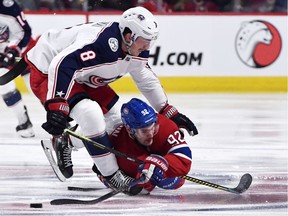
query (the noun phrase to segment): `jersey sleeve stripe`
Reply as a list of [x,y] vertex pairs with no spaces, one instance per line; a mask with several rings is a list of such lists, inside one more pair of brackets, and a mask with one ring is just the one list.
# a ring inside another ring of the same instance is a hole
[[192,161],[192,158],[185,155],[181,153],[173,153],[178,156],[186,159],[190,161]]
[[192,153],[189,147],[185,144],[181,145],[178,145],[170,149],[168,152],[168,153],[172,154],[170,153],[176,154],[180,156],[181,155],[183,155],[183,157],[187,157],[191,159],[192,157]]

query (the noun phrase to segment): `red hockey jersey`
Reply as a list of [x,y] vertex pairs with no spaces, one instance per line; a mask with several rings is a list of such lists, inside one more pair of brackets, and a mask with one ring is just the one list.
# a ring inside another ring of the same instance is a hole
[[[169,164],[169,168],[166,172],[164,177],[168,178],[187,175],[190,170],[192,162],[192,154],[190,149],[183,137],[182,138],[178,127],[175,123],[161,114],[157,114],[159,126],[159,132],[154,136],[152,145],[148,147],[141,145],[131,138],[123,125],[119,126],[110,136],[112,142],[116,150],[128,155],[131,157],[143,160],[149,155],[153,154],[157,154],[162,156],[166,159]],[[120,169],[126,174],[130,176],[135,178],[137,173],[138,164],[124,158],[117,156],[117,161]]]

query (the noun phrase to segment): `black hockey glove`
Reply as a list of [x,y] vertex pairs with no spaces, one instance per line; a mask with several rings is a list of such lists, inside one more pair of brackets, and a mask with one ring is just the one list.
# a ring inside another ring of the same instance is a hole
[[46,122],[42,124],[42,128],[52,135],[61,135],[64,131],[64,130],[67,126],[68,123],[69,107],[65,99],[61,98],[52,98],[54,99],[47,100],[44,105],[47,112],[46,116],[47,120]]
[[0,53],[0,67],[3,67],[3,63],[5,56],[3,53]]
[[174,107],[168,104],[166,104],[160,111],[159,113],[165,116],[170,119],[177,124],[179,128],[183,128],[184,129],[188,132],[190,136],[194,136],[198,134],[198,131],[196,127],[192,121],[186,116],[178,112],[178,110]]
[[8,48],[8,46],[5,50],[4,57],[2,64],[3,67],[8,67],[13,66],[16,62],[16,57],[19,57],[20,55],[20,51],[17,50],[17,48]]

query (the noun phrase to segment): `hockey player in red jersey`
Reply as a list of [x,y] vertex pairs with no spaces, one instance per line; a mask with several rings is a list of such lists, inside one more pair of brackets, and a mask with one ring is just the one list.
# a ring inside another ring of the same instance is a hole
[[[24,14],[22,10],[17,3],[13,0],[0,0],[0,74],[1,76],[11,69],[15,65],[17,57],[20,57],[25,54],[27,50],[34,45],[34,41],[32,37],[31,29],[28,23],[25,18]],[[7,106],[8,107],[13,110],[13,111],[17,117],[19,123],[17,127],[16,126],[16,131],[20,136],[25,138],[34,137],[34,133],[31,122],[28,115],[27,109],[22,100],[22,97],[13,80],[12,81],[0,87],[1,94],[4,101]],[[21,74],[25,82],[28,89],[30,90],[30,74],[29,70],[26,70]]]
[[[191,151],[180,131],[177,125],[171,120],[160,114],[156,114],[153,108],[143,101],[134,97],[129,102],[122,105],[121,114],[123,124],[118,127],[110,136],[114,149],[129,156],[144,161],[141,165],[121,157],[116,156],[119,167],[125,174],[133,178],[137,178],[142,174],[146,175],[146,180],[138,186],[142,187],[149,192],[153,190],[155,186],[166,189],[176,189],[182,186],[185,180],[179,177],[187,175],[190,170],[192,159]],[[97,170],[94,166],[94,170],[97,174]],[[101,178],[105,183],[105,179]]]
[[[43,103],[47,112],[46,121],[42,126],[47,132],[56,137],[53,142],[56,147],[58,164],[61,171],[66,178],[70,178],[73,174],[71,155],[71,146],[67,137],[63,132],[67,125],[69,119],[74,119],[79,126],[76,132],[108,147],[113,146],[106,132],[121,122],[120,111],[120,105],[117,101],[119,97],[109,85],[126,74],[130,74],[138,88],[156,110],[172,120],[180,127],[186,128],[191,135],[196,135],[198,131],[192,121],[184,115],[178,112],[176,108],[170,104],[158,78],[148,65],[149,49],[158,37],[159,26],[155,17],[147,9],[140,7],[136,7],[127,10],[122,15],[119,22],[102,23],[89,23],[75,26],[60,30],[49,30],[43,33],[35,46],[29,51],[25,57],[26,62],[33,68],[31,74],[31,86],[34,93]],[[84,145],[101,174],[119,186],[125,186],[127,178],[121,173],[114,154],[94,147],[84,141]],[[71,141],[75,148],[77,140]]]

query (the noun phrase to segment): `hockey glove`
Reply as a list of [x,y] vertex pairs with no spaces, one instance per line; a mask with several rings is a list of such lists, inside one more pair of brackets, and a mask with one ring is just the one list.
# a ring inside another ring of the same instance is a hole
[[64,130],[67,126],[68,123],[69,107],[65,99],[61,98],[52,98],[54,99],[47,100],[44,105],[47,112],[46,118],[47,120],[46,122],[42,124],[42,128],[52,135],[61,135],[64,131]]
[[151,156],[146,157],[143,164],[141,164],[138,168],[138,172],[136,178],[138,178],[143,174],[144,174],[146,178],[144,182],[143,183],[142,187],[149,192],[153,190],[155,186],[156,186],[161,182],[164,177],[165,172],[168,170],[168,162],[162,156],[154,154],[149,155]]
[[178,111],[175,107],[168,104],[166,104],[160,111],[159,113],[165,116],[173,121],[179,128],[183,128],[184,129],[188,132],[190,136],[193,136],[198,134],[198,131],[196,127],[192,121],[186,116],[178,112]]
[[171,178],[166,178],[159,182],[157,185],[159,188],[168,189],[172,189],[172,190],[180,188],[184,183],[186,181],[180,177],[173,177]]
[[0,67],[3,67],[3,63],[5,56],[3,53],[0,53]]
[[16,57],[19,57],[20,56],[20,52],[16,47],[14,48],[9,48],[7,47],[4,54],[5,56],[3,60],[2,66],[4,67],[8,67],[13,66],[16,62]]
[[3,53],[0,53],[0,61],[1,65],[3,61],[5,57],[5,55]]

